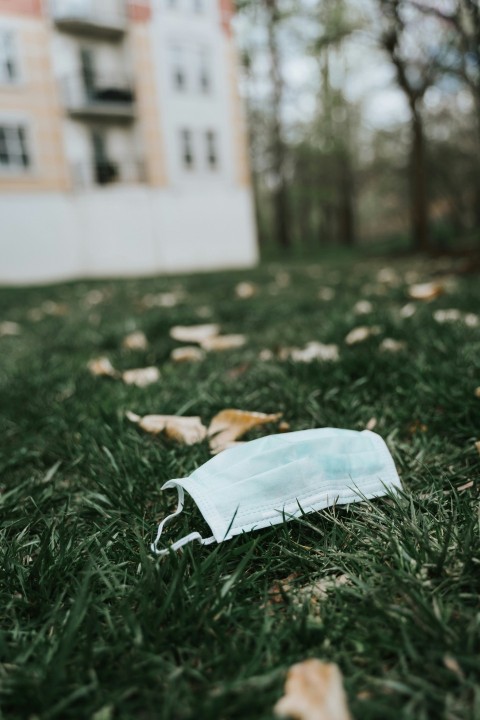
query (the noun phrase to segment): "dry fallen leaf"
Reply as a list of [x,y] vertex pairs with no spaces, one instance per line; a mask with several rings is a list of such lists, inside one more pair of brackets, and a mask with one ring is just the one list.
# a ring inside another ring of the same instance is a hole
[[21,327],[18,323],[10,321],[4,321],[0,323],[0,337],[5,336],[13,336],[21,334]]
[[339,359],[339,350],[337,345],[333,344],[324,344],[316,341],[312,341],[307,343],[303,349],[297,348],[286,348],[281,351],[280,356],[281,359],[285,359],[289,358],[296,362],[312,362],[313,360],[336,361]]
[[216,454],[222,451],[231,443],[241,437],[250,430],[258,426],[272,422],[277,422],[281,417],[283,413],[268,414],[257,412],[252,412],[235,409],[225,409],[216,415],[212,420],[208,429],[208,433],[210,440],[210,446],[212,453]]
[[85,294],[83,301],[87,307],[92,307],[96,305],[101,303],[105,298],[105,293],[98,289],[93,289]]
[[238,298],[243,299],[248,299],[254,296],[257,292],[257,286],[253,283],[246,281],[237,284],[235,288],[235,293]]
[[480,317],[477,315],[473,313],[469,313],[465,314],[464,319],[465,324],[469,327],[478,327],[480,324]]
[[367,314],[372,312],[374,308],[371,302],[367,300],[360,300],[354,305],[353,312],[358,315]]
[[353,345],[364,341],[370,337],[379,334],[381,330],[379,326],[360,326],[353,329],[346,335],[345,341],[347,345]]
[[204,351],[196,346],[182,346],[174,349],[171,353],[171,357],[172,361],[181,363],[182,362],[196,362],[200,361],[204,359],[205,355]]
[[220,331],[220,325],[213,323],[190,326],[175,326],[170,329],[170,336],[177,341],[191,343],[201,343],[207,339],[218,335]]
[[456,489],[458,492],[462,492],[474,486],[474,484],[473,480],[471,480],[466,483],[460,486],[457,486]]
[[396,340],[391,338],[384,338],[379,346],[379,350],[383,352],[387,352],[396,353],[405,350],[407,346],[405,342]]
[[475,392],[474,390],[475,397],[480,399],[480,386],[478,386],[475,390]]
[[285,685],[285,695],[275,704],[274,713],[278,716],[292,717],[296,720],[352,720],[348,707],[346,694],[343,685],[343,679],[339,667],[333,663],[325,663],[317,659],[310,659],[294,665],[289,669]]
[[392,268],[386,267],[380,270],[377,274],[376,278],[378,282],[383,283],[390,285],[395,285],[400,283],[400,279],[395,271]]
[[125,383],[129,385],[134,385],[141,388],[145,387],[158,381],[160,377],[160,373],[158,368],[150,366],[150,367],[127,370],[122,373],[122,378]]
[[148,294],[143,297],[141,302],[144,307],[148,309],[156,307],[169,308],[176,306],[183,298],[183,293],[179,291],[174,292],[167,292],[156,294]]
[[365,427],[365,429],[372,431],[374,430],[377,425],[377,419],[374,417],[372,417],[367,423]]
[[291,281],[290,273],[282,270],[276,273],[275,278],[275,283],[278,288],[285,288],[289,286]]
[[65,316],[68,312],[68,307],[64,304],[59,303],[52,301],[48,300],[42,303],[41,308],[44,314],[54,316]]
[[480,440],[475,443],[475,446],[479,454],[480,454]]
[[110,361],[107,357],[99,357],[89,361],[87,366],[91,374],[95,376],[112,377],[117,377],[118,373],[112,365]]
[[146,335],[141,331],[135,331],[126,336],[123,340],[122,343],[123,348],[131,350],[146,350],[148,346],[148,341]]
[[36,307],[30,309],[27,314],[28,319],[32,321],[33,322],[38,322],[44,319],[45,315],[41,308]]
[[273,351],[267,348],[262,350],[261,350],[258,357],[260,361],[266,362],[271,360],[275,358]]
[[464,680],[465,676],[456,658],[450,655],[446,654],[443,658],[443,662],[446,668],[456,675],[460,680]]
[[288,600],[287,595],[292,589],[294,581],[299,577],[299,573],[294,571],[282,580],[275,580],[267,591],[268,597],[267,605],[273,605],[280,604],[287,600]]
[[333,589],[339,587],[348,583],[348,577],[344,574],[336,576],[330,575],[322,578],[310,584],[300,587],[295,594],[295,600],[303,605],[306,601],[315,604],[328,598],[328,592]]
[[415,300],[428,301],[435,299],[444,292],[444,288],[441,284],[433,282],[429,282],[427,283],[423,283],[411,285],[408,289],[408,293],[411,298]]
[[168,438],[185,444],[190,445],[203,441],[206,437],[207,433],[207,429],[202,423],[201,418],[196,416],[192,417],[175,416],[167,415],[154,415],[140,416],[128,411],[125,416],[146,432],[156,435],[163,432]]
[[402,307],[399,313],[402,318],[409,318],[413,316],[416,312],[417,309],[414,303],[408,303]]
[[237,348],[243,346],[246,342],[246,337],[241,334],[233,334],[229,335],[217,335],[204,338],[200,343],[202,348],[207,351],[222,351]]
[[334,298],[335,294],[335,290],[332,288],[328,287],[324,287],[319,290],[318,294],[318,298],[323,301],[327,301],[326,302],[330,301]]
[[433,317],[435,321],[441,324],[447,322],[455,322],[461,320],[462,314],[459,309],[448,309],[444,310],[440,309],[433,312]]

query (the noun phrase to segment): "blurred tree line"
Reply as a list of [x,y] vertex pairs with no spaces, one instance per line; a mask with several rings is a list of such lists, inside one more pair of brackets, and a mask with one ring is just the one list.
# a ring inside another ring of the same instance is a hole
[[[295,245],[309,249],[329,245],[352,245],[360,241],[406,239],[412,249],[422,251],[453,249],[469,243],[480,247],[480,0],[267,0],[237,0],[243,69],[251,138],[252,168],[260,240],[287,249]],[[364,108],[370,91],[368,76],[380,69],[385,69],[385,94],[393,87],[404,100],[405,112],[383,124],[365,117]]]

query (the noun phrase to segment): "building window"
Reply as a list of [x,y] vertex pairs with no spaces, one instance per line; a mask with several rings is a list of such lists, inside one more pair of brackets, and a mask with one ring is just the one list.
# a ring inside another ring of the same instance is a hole
[[199,64],[198,68],[199,76],[199,87],[201,92],[205,94],[209,93],[211,89],[211,72],[210,59],[208,51],[204,49],[200,49],[198,56],[198,60]]
[[187,129],[182,129],[181,134],[182,160],[184,168],[188,170],[192,170],[194,166],[193,141],[192,131]]
[[18,81],[18,64],[16,58],[14,32],[7,30],[0,30],[0,83],[9,84],[14,83]]
[[27,134],[25,126],[17,124],[13,125],[9,124],[0,124],[0,168],[25,171],[31,166],[31,157],[28,148]]
[[185,90],[187,85],[187,78],[185,60],[185,54],[183,48],[179,46],[173,46],[171,50],[171,61],[173,85],[176,90],[181,91]]
[[207,130],[205,134],[206,146],[207,160],[207,164],[210,170],[216,170],[218,167],[218,157],[217,140],[217,136],[215,132],[211,130]]

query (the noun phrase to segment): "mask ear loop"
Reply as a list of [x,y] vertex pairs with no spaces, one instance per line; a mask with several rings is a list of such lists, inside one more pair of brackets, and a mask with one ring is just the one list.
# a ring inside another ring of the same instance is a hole
[[214,536],[203,539],[199,532],[193,532],[185,536],[172,544],[167,548],[160,550],[158,548],[158,543],[162,534],[165,524],[177,516],[183,511],[185,494],[182,486],[170,481],[176,487],[178,495],[178,505],[176,511],[161,521],[158,527],[156,538],[150,547],[152,552],[157,555],[162,556],[169,554],[171,550],[175,552],[194,540],[198,541],[203,545],[208,545],[215,541]]

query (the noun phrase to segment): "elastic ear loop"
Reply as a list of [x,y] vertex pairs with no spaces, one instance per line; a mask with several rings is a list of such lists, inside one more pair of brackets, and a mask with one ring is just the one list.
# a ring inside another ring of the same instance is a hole
[[159,524],[156,537],[154,541],[151,545],[151,551],[157,555],[167,555],[171,551],[177,551],[189,543],[196,540],[203,545],[208,545],[215,541],[214,536],[203,539],[199,532],[193,532],[185,536],[172,544],[167,548],[160,550],[158,548],[158,543],[163,531],[165,524],[177,516],[182,512],[184,505],[184,499],[185,495],[183,487],[179,485],[175,485],[178,495],[178,505],[176,511],[165,518]]

